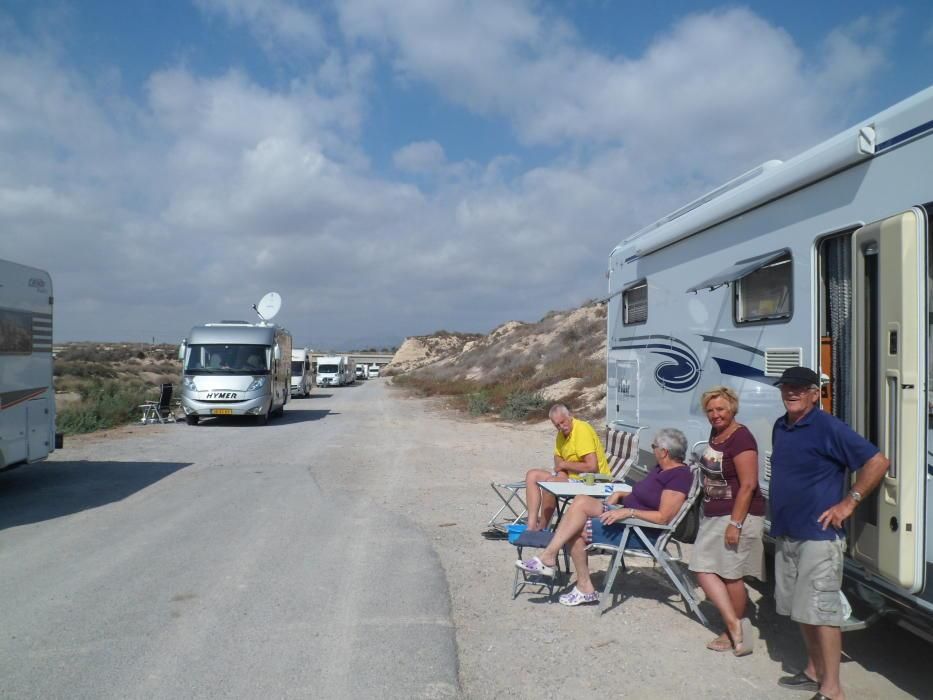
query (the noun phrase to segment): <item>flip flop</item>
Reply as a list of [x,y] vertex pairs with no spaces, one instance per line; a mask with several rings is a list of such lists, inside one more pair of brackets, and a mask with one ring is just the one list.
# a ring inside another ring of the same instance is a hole
[[733,650],[732,642],[727,632],[725,632],[709,642],[706,646],[707,649],[717,652],[725,652]]
[[743,618],[741,621],[742,634],[741,638],[735,641],[733,652],[734,656],[739,657],[745,656],[751,654],[754,649],[756,633],[754,628],[748,618]]

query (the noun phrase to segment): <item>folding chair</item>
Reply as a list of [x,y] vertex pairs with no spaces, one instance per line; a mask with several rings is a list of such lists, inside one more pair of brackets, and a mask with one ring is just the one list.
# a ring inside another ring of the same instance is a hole
[[175,418],[172,404],[173,384],[162,384],[160,387],[160,397],[158,401],[148,401],[138,406],[142,411],[141,424],[157,423],[167,423],[174,422]]
[[605,449],[612,479],[619,482],[624,481],[630,470],[636,463],[639,453],[639,437],[643,427],[631,426],[620,423],[614,423],[607,426],[606,431],[606,442]]
[[[614,423],[606,427],[606,440],[605,449],[612,480],[622,482],[637,460],[639,435],[643,428],[619,423]],[[508,525],[520,522],[527,514],[527,504],[520,494],[526,487],[524,480],[514,482],[490,482],[490,486],[503,503],[487,523],[487,527],[507,533]]]
[[[674,532],[702,492],[702,480],[699,467],[691,465],[693,480],[687,497],[673,520],[667,525],[659,525],[638,519],[631,518],[624,521],[624,529],[621,542],[618,547],[605,543],[592,543],[587,549],[612,553],[612,557],[601,596],[598,612],[601,616],[607,607],[612,594],[612,588],[619,569],[625,570],[624,558],[626,555],[653,559],[655,565],[661,567],[685,602],[688,614],[691,610],[705,626],[710,627],[709,623],[699,606],[699,602],[694,593],[694,587],[687,574],[679,568],[678,563],[682,558],[679,543],[672,539]],[[644,549],[636,549],[628,546],[630,539],[634,536],[643,545]],[[677,555],[673,556],[666,550],[671,542],[676,545]],[[662,531],[654,541],[646,531]]]
[[527,514],[527,506],[520,493],[526,486],[525,481],[508,483],[490,482],[491,487],[503,504],[490,519],[486,525],[490,528],[506,533],[509,525],[520,522]]
[[[529,573],[516,567],[512,591],[512,599],[515,599],[525,586],[537,586],[540,593],[546,588],[548,592],[548,602],[553,602],[555,587],[561,584],[569,574],[570,566],[568,549],[564,546],[563,551],[564,566],[561,568],[561,556],[557,557],[556,566],[557,574],[553,577],[547,577]],[[553,532],[549,530],[522,532],[513,544],[516,548],[518,560],[523,558],[523,549],[526,547],[542,549],[547,547],[553,537]]]

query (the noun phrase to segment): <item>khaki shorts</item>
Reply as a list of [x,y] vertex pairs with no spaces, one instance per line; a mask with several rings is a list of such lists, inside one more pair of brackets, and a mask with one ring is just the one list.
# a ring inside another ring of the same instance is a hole
[[751,515],[746,516],[737,548],[726,547],[724,539],[725,532],[731,521],[731,515],[710,517],[705,516],[701,519],[698,533],[692,551],[689,569],[694,572],[713,573],[725,579],[735,580],[750,576],[762,581],[766,580],[764,561],[764,550],[762,538],[764,517]]
[[844,620],[842,601],[840,593],[843,575],[844,540],[801,540],[779,536],[776,543],[775,562],[775,601],[778,614],[789,616],[798,623],[820,626],[841,626]]

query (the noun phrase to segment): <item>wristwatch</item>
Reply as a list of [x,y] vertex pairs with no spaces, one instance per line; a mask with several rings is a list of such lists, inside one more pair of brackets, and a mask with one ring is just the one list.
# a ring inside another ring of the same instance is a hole
[[852,489],[848,494],[857,505],[862,501],[863,496],[858,490]]
[[741,530],[743,528],[743,524],[744,523],[733,520],[730,519],[730,524],[736,528],[737,529]]

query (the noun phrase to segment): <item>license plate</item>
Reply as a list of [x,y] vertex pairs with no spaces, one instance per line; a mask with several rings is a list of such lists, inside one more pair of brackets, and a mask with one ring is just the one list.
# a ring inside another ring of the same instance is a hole
[[233,415],[233,410],[231,409],[212,409],[212,415]]

